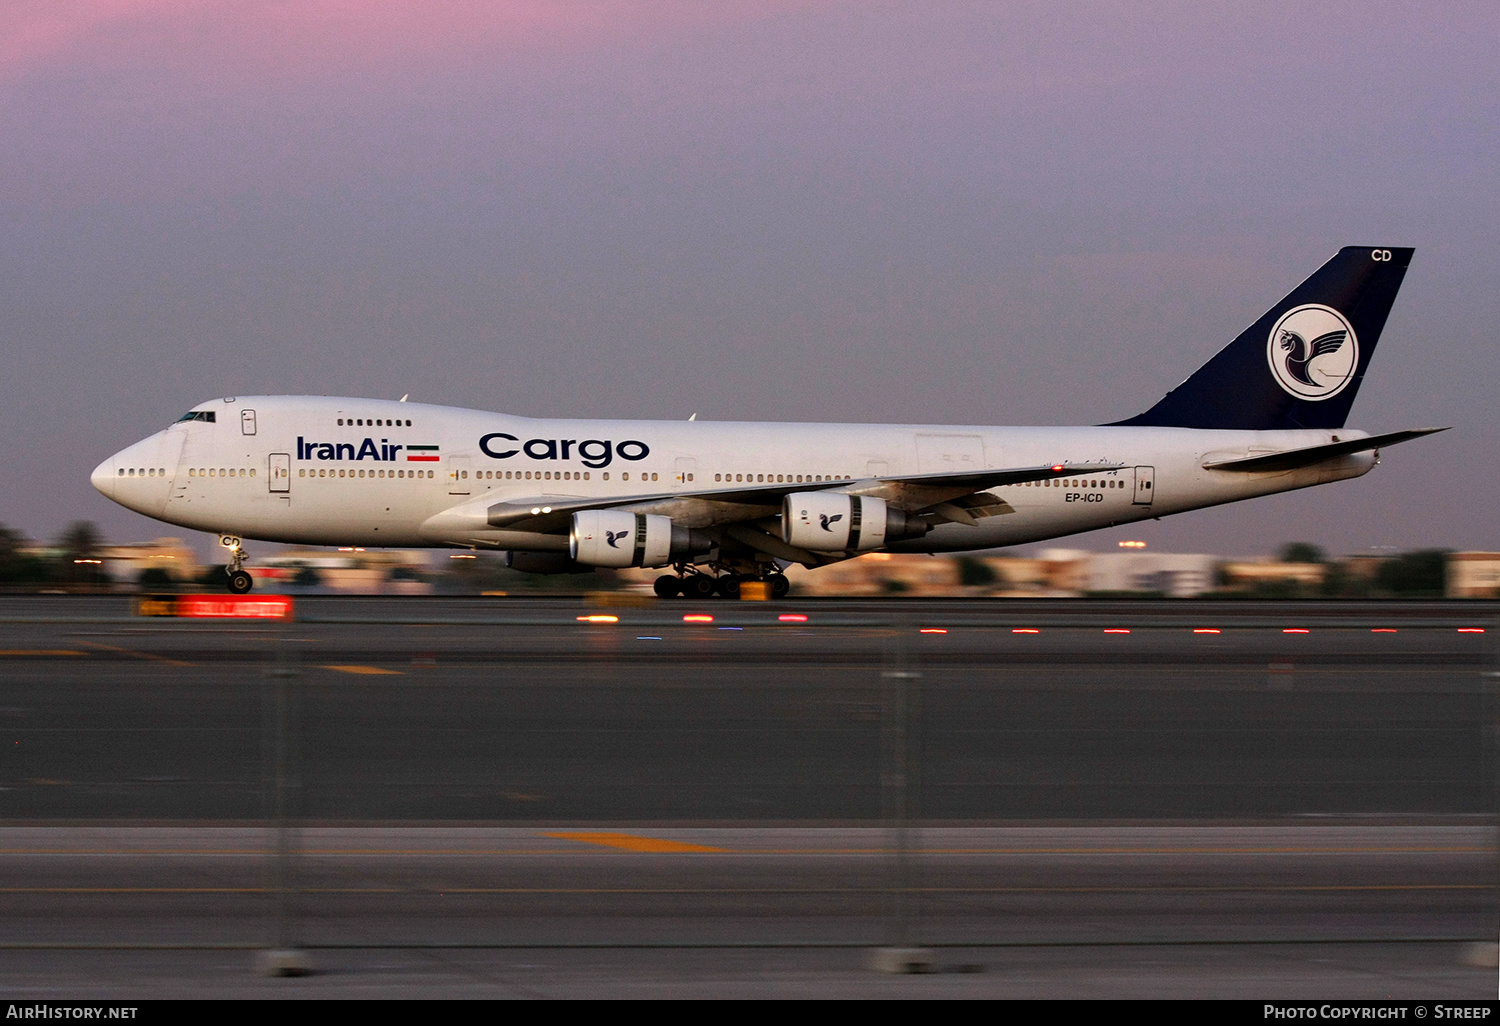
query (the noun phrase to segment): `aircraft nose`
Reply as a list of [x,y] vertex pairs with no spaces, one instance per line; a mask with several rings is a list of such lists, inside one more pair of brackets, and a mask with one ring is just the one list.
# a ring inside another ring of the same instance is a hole
[[116,477],[113,457],[96,466],[91,475],[91,483],[96,490],[107,497],[113,498]]

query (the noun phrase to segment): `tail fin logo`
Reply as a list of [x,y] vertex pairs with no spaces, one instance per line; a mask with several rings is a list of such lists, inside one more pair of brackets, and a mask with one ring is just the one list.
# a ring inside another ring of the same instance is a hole
[[1359,362],[1358,340],[1350,322],[1336,310],[1322,305],[1310,304],[1297,307],[1279,318],[1270,333],[1267,346],[1268,361],[1274,377],[1285,391],[1299,398],[1315,401],[1327,399],[1339,394],[1353,379]]

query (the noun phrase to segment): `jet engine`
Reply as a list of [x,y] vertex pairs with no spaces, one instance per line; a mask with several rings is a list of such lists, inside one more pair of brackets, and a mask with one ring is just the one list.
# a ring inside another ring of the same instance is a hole
[[569,538],[569,552],[572,559],[580,563],[611,568],[664,566],[678,559],[709,552],[713,547],[713,540],[702,532],[674,525],[670,517],[616,510],[586,510],[574,513]]
[[878,548],[891,540],[925,535],[931,526],[920,518],[890,507],[883,499],[829,492],[789,493],[783,500],[782,537],[787,543],[813,551],[866,551]]

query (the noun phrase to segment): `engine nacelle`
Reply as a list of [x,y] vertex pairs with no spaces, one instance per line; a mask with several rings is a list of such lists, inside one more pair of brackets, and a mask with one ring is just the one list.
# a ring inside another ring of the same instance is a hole
[[890,507],[883,499],[830,492],[789,493],[784,499],[782,517],[782,538],[789,544],[813,551],[866,551],[878,548],[890,540],[924,535],[931,527],[926,521]]
[[580,563],[611,568],[664,566],[678,559],[709,552],[713,547],[713,540],[706,534],[674,525],[670,517],[616,510],[586,510],[574,513],[569,539],[569,552],[572,559]]

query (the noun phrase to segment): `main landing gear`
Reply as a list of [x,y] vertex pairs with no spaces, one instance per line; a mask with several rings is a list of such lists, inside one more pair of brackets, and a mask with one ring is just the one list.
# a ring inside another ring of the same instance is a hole
[[252,577],[243,567],[245,556],[240,537],[225,535],[220,537],[220,544],[229,551],[229,561],[225,568],[228,590],[235,594],[246,594],[252,590],[254,582]]
[[706,599],[717,596],[729,599],[739,599],[742,583],[749,581],[764,581],[770,585],[772,599],[782,599],[790,592],[790,582],[783,574],[773,573],[757,577],[730,573],[721,574],[716,577],[679,567],[679,575],[668,574],[655,579],[654,588],[656,595],[662,598],[671,598],[679,595],[696,599]]

